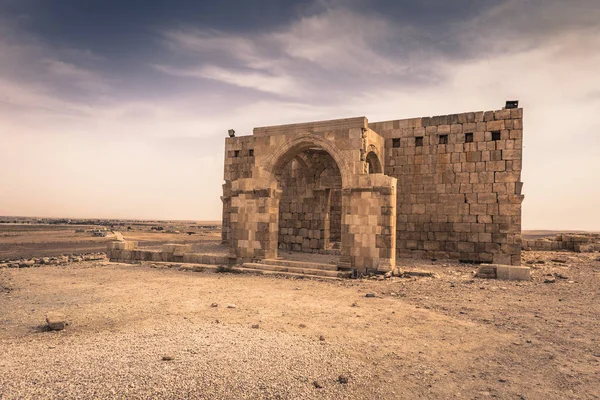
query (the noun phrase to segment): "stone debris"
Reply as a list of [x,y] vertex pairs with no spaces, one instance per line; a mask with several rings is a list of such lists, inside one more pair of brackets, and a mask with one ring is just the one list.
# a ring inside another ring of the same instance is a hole
[[163,355],[161,359],[163,360],[161,361],[170,361],[174,360],[174,357],[171,355]]
[[349,378],[348,377],[344,375],[340,375],[338,378],[338,382],[341,384],[347,384],[349,382]]
[[87,261],[95,261],[106,260],[106,253],[88,253],[84,254],[72,254],[50,257],[40,257],[24,259],[10,260],[0,260],[0,268],[24,268],[39,267],[43,265],[66,265],[70,263],[77,263]]
[[376,297],[375,293],[368,293],[364,296],[367,298],[372,298]]
[[210,307],[214,308],[218,307],[218,303],[211,303]]
[[66,325],[66,318],[63,313],[57,312],[52,311],[47,313],[46,318],[47,326],[49,330],[55,331],[59,331],[64,329]]
[[561,251],[559,250],[578,252],[593,252],[600,251],[600,233],[578,233],[574,234],[570,233],[561,233],[554,236],[540,239],[522,241],[523,250],[530,251]]
[[226,307],[226,308],[231,309],[235,309],[236,307],[236,305],[234,304],[228,304]]

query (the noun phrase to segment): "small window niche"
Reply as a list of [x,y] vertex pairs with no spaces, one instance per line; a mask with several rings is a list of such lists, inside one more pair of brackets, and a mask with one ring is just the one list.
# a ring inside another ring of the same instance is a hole
[[400,138],[395,138],[393,139],[392,140],[392,147],[395,148],[399,148],[400,146]]
[[465,133],[465,143],[472,143],[473,141],[473,133],[471,132],[469,133]]
[[240,156],[240,150],[234,150],[234,157],[237,158]]
[[422,147],[424,142],[423,137],[421,136],[417,137],[415,137],[415,146],[418,147]]
[[501,131],[493,131],[491,132],[492,136],[492,141],[497,141],[501,139]]
[[439,135],[439,144],[448,144],[448,135],[446,134],[442,135]]
[[250,156],[248,157],[254,157],[254,149],[249,149],[248,155]]

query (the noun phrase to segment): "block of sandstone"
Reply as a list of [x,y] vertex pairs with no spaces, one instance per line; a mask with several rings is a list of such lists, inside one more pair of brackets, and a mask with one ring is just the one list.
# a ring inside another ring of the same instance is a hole
[[132,241],[124,242],[126,241],[113,241],[108,244],[108,249],[109,251],[114,250],[133,250],[137,249],[138,242]]
[[480,278],[489,279],[496,279],[496,266],[488,264],[481,264],[479,268],[476,276]]
[[512,280],[527,281],[531,279],[530,268],[528,267],[507,265],[487,264],[481,264],[479,270],[477,274],[478,277],[486,277],[490,278],[494,277],[501,280]]
[[66,324],[66,318],[64,314],[58,312],[52,311],[47,313],[46,318],[47,326],[49,330],[56,330],[56,331],[64,329]]
[[187,252],[191,252],[192,250],[192,246],[190,245],[178,244],[164,244],[162,247],[162,252],[169,253],[177,254],[178,255],[182,255]]

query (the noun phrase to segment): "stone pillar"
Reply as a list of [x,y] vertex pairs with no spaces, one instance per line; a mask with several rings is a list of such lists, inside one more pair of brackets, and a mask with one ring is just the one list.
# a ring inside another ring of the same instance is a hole
[[222,213],[222,225],[221,244],[229,244],[230,234],[230,224],[231,202],[231,191],[230,184],[223,184],[223,196],[221,196],[221,200],[223,204]]
[[278,235],[279,203],[281,196],[281,190],[271,185],[267,185],[260,179],[246,178],[232,181],[230,223],[231,227],[230,236],[230,254],[235,256],[239,262],[265,259],[277,257]]
[[357,175],[351,187],[342,188],[342,256],[339,268],[349,268],[357,269],[359,273],[392,271],[395,267],[396,245],[396,179],[382,174]]

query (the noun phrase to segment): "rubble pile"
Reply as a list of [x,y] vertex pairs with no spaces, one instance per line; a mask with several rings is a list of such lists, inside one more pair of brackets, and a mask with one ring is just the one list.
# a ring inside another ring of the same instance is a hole
[[558,251],[562,250],[586,253],[600,251],[600,234],[596,233],[582,233],[572,234],[562,233],[554,236],[540,239],[530,240],[523,240],[522,248],[526,251]]
[[19,268],[38,267],[42,265],[64,265],[72,263],[87,261],[93,261],[106,260],[106,253],[101,252],[99,253],[73,254],[65,254],[60,256],[50,257],[40,257],[28,259],[0,260],[0,268]]

